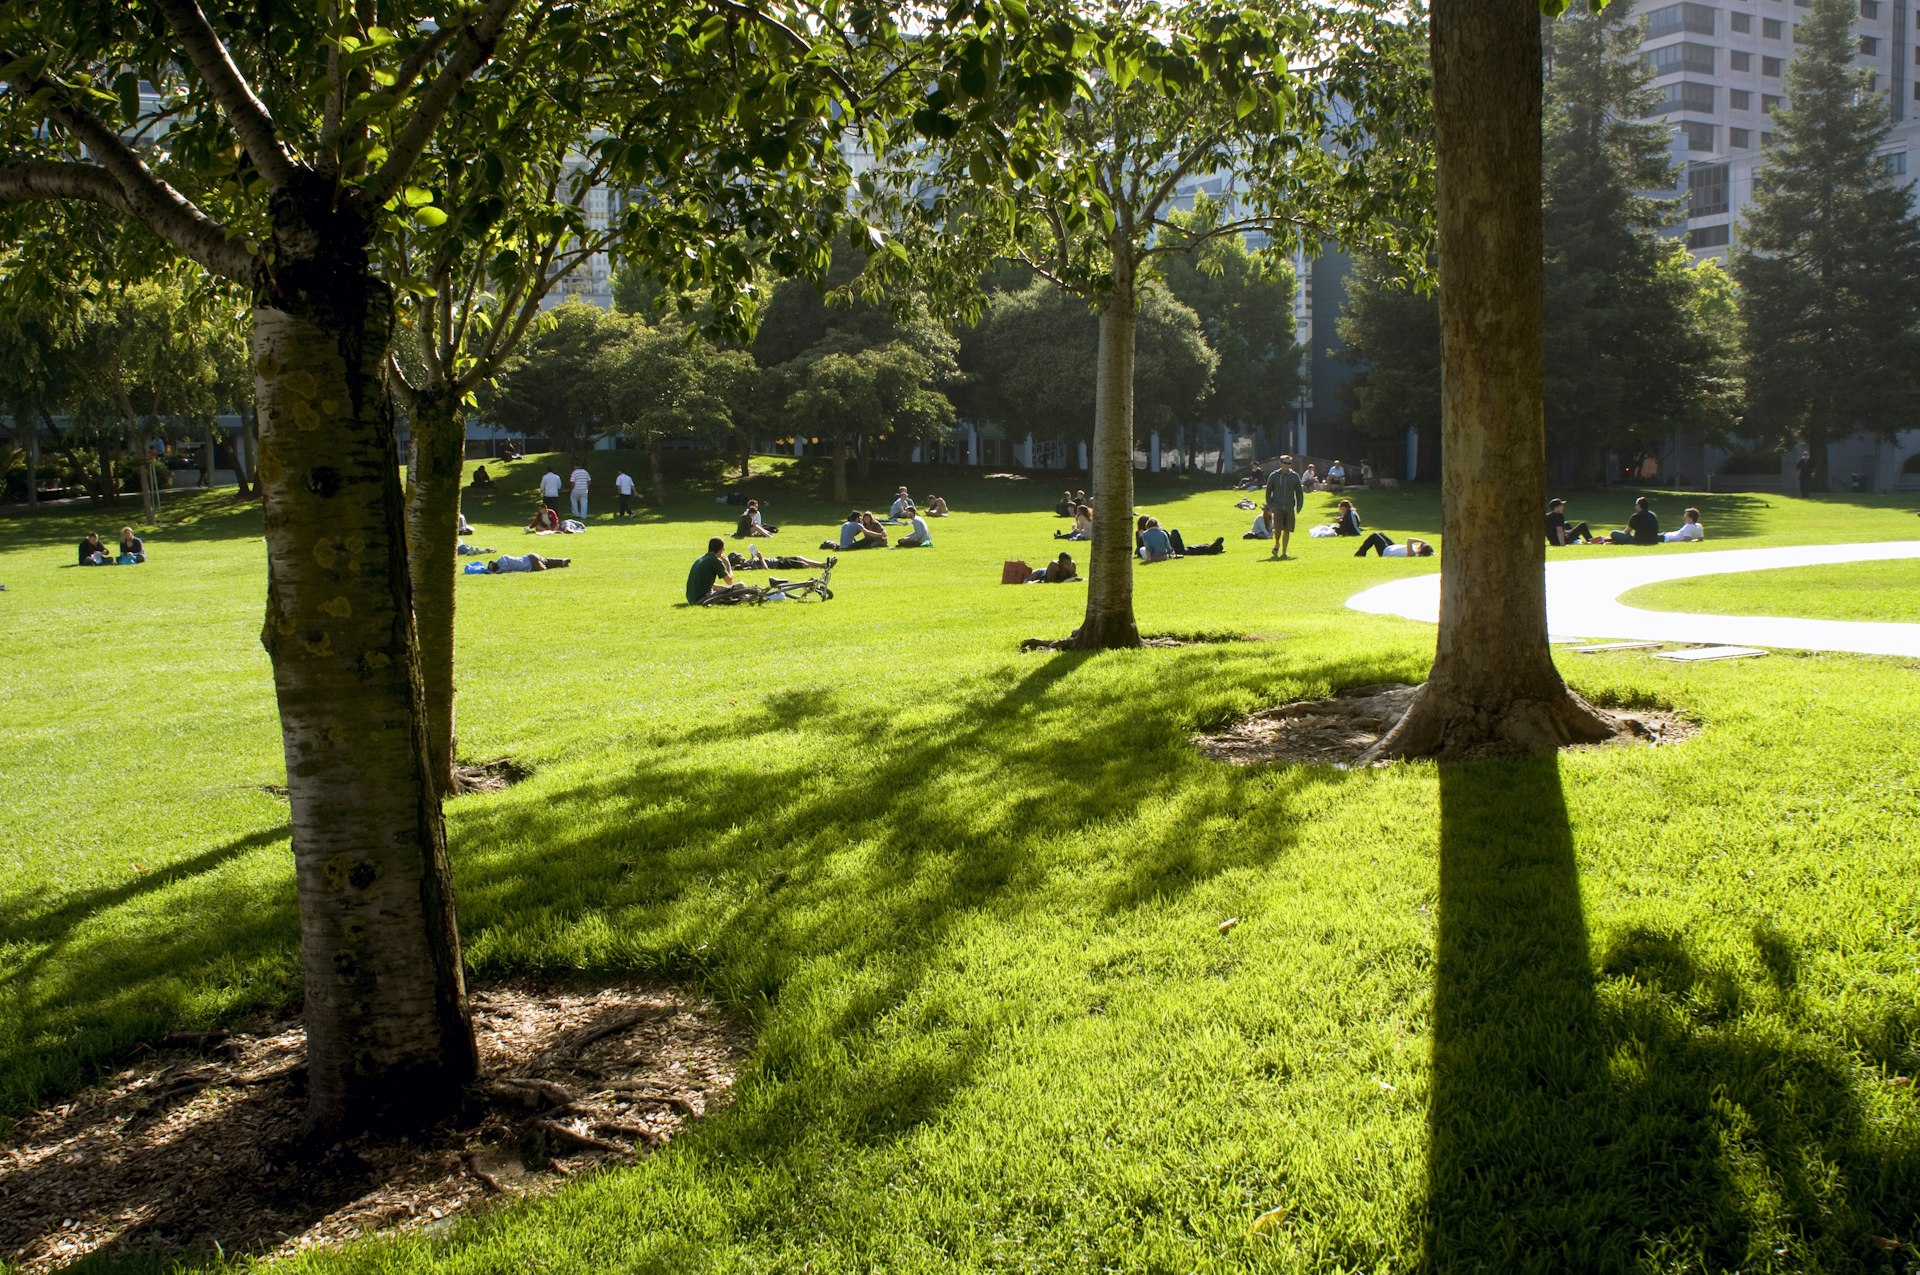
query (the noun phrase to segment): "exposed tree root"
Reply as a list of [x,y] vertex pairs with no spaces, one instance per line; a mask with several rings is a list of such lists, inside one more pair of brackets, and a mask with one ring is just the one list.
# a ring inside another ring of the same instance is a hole
[[1186,634],[1171,633],[1141,636],[1137,635],[1135,641],[1120,646],[1108,645],[1086,645],[1076,635],[1060,639],[1029,638],[1021,642],[1019,649],[1023,652],[1046,650],[1064,651],[1071,650],[1127,649],[1145,647],[1164,648],[1259,641],[1248,634],[1220,632],[1197,632]]
[[529,777],[533,772],[513,759],[504,757],[481,763],[454,765],[451,795],[501,792]]
[[1567,746],[1602,742],[1633,731],[1569,691],[1496,703],[1476,704],[1429,681],[1418,689],[1401,720],[1361,758],[1362,765],[1392,758],[1429,758],[1445,761],[1551,752]]

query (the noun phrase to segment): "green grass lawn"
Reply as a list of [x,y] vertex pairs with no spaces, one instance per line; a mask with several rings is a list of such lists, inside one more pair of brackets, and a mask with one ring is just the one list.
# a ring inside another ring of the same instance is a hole
[[1920,623],[1920,568],[1910,560],[1793,568],[1710,577],[1645,586],[1622,595],[1622,603],[1653,611],[1686,611],[1736,615]]
[[[1346,544],[1296,538],[1297,562],[1268,563],[1228,492],[1166,476],[1146,483],[1138,502],[1195,542],[1226,534],[1230,553],[1142,568],[1137,609],[1148,632],[1242,632],[1256,641],[1106,654],[1018,654],[1020,638],[1063,636],[1079,619],[1085,586],[999,586],[1002,560],[1051,558],[1057,483],[879,470],[859,490],[876,506],[902,479],[953,503],[930,552],[847,554],[830,603],[709,610],[676,606],[688,564],[736,513],[685,481],[672,507],[617,526],[597,512],[568,572],[460,580],[461,751],[531,765],[527,783],[447,806],[464,935],[475,978],[683,979],[720,998],[757,1036],[733,1106],[648,1160],[419,1240],[375,1241],[290,1264],[322,1271],[1363,1271],[1386,1270],[1909,1271],[1920,1229],[1920,1116],[1913,1087],[1886,1083],[1920,1071],[1920,686],[1910,661],[1807,653],[1680,667],[1628,652],[1567,660],[1568,679],[1600,704],[1674,704],[1704,726],[1687,744],[1448,768],[1232,769],[1200,757],[1192,733],[1254,707],[1364,682],[1419,679],[1432,656],[1432,626],[1344,610],[1352,592],[1437,561],[1354,560]],[[194,495],[172,502],[143,568],[71,569],[78,534],[122,519],[70,512],[0,519],[0,687],[0,1119],[49,1100],[167,1030],[224,1023],[298,999],[280,740],[258,631],[265,593],[259,513]],[[1663,517],[1697,503],[1715,540],[1742,546],[1912,537],[1912,501],[1655,495]],[[813,463],[755,481],[784,552],[809,551],[839,520]],[[466,508],[481,544],[519,552],[540,464],[521,462]],[[1435,492],[1371,493],[1360,516],[1399,538],[1438,530]],[[1578,501],[1595,525],[1629,492]]]

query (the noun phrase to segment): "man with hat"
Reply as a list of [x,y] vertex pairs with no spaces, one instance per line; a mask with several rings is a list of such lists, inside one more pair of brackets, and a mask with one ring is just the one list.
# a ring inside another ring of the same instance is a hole
[[1547,543],[1551,546],[1560,547],[1577,540],[1590,544],[1594,542],[1589,527],[1585,522],[1569,525],[1564,514],[1566,502],[1563,498],[1553,498],[1549,503],[1545,520],[1545,532]]

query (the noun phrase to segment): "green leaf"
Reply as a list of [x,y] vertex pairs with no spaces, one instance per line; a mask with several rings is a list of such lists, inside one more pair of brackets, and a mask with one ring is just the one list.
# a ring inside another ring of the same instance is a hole
[[411,208],[419,208],[433,203],[434,196],[431,191],[415,186],[409,186],[403,191],[402,198],[404,206]]
[[132,120],[138,117],[140,110],[139,77],[138,73],[130,70],[122,73],[115,79],[115,89],[123,115],[126,120]]
[[438,227],[446,223],[448,216],[444,211],[437,207],[429,205],[413,209],[413,219],[417,224],[430,228]]

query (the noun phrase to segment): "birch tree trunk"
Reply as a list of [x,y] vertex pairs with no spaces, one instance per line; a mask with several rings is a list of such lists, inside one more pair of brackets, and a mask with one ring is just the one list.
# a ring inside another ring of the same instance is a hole
[[285,750],[305,978],[310,1122],[318,1132],[427,1123],[451,1109],[478,1065],[464,988],[439,796],[428,769],[391,404],[382,377],[392,326],[391,297],[369,274],[368,231],[318,190],[277,196],[275,269],[263,276],[252,317],[269,584],[263,643],[271,657]]
[[1529,752],[1608,737],[1613,725],[1566,689],[1549,656],[1539,511],[1545,507],[1545,471],[1541,173],[1541,32],[1537,0],[1435,0],[1431,19],[1435,106],[1443,382],[1443,567],[1436,657],[1429,678],[1400,722],[1374,748],[1374,755],[1463,756],[1486,750]]
[[406,555],[419,657],[427,747],[427,772],[439,794],[450,794],[458,789],[454,769],[457,753],[455,635],[456,627],[457,533],[463,465],[465,419],[456,394],[427,392],[412,396],[406,495]]
[[1133,610],[1133,426],[1135,339],[1138,305],[1130,262],[1116,250],[1114,287],[1099,311],[1095,433],[1092,451],[1092,499],[1094,511],[1094,536],[1089,553],[1087,605],[1082,625],[1072,634],[1068,645],[1080,649],[1109,649],[1140,646],[1140,637]]

